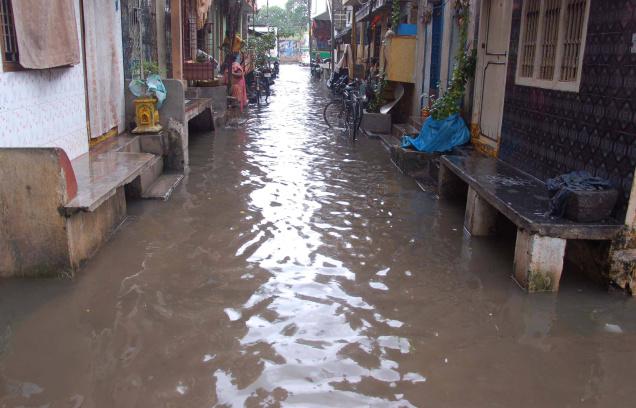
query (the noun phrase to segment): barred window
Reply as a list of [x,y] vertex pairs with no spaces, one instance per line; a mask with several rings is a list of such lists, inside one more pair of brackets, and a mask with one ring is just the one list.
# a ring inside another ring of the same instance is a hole
[[590,0],[525,0],[523,5],[516,78],[516,84],[568,91],[578,91],[580,83],[581,67],[586,35]]
[[3,70],[6,71],[13,71],[22,69],[19,63],[17,42],[11,5],[11,0],[0,0],[0,47]]
[[520,63],[521,75],[523,77],[528,77],[532,78],[534,74],[534,65],[538,28],[540,8],[541,0],[527,0],[528,2],[525,14],[525,25],[523,33],[522,42],[520,49],[521,53]]

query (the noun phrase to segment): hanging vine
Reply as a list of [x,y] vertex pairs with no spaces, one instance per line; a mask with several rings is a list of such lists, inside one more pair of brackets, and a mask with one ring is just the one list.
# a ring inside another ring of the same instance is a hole
[[461,103],[464,96],[466,84],[474,75],[476,63],[476,50],[471,50],[467,44],[470,13],[470,0],[456,0],[454,5],[455,17],[460,28],[459,47],[455,59],[456,63],[447,89],[443,96],[438,98],[433,101],[431,109],[431,116],[436,120],[442,120],[452,115],[460,112]]
[[400,18],[400,0],[393,0],[392,3],[392,16],[391,14],[392,27],[393,31],[397,32],[398,27]]

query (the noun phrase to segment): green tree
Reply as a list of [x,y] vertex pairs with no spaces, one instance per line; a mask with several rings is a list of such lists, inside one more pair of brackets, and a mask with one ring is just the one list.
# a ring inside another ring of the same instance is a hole
[[268,9],[263,7],[258,10],[256,17],[256,24],[261,25],[267,25],[278,28],[279,38],[300,37],[308,30],[308,11],[307,0],[288,0],[284,8],[277,6],[272,6]]
[[276,39],[273,33],[264,33],[266,34],[250,36],[247,43],[247,49],[251,52],[255,59],[256,66],[261,67],[267,65],[267,59],[270,50],[274,49],[276,44]]

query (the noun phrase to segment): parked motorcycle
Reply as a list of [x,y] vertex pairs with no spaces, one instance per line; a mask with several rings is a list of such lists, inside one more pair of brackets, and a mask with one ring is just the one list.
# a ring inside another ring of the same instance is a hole
[[322,73],[322,68],[319,63],[312,62],[310,63],[311,75],[312,79],[316,79],[317,80],[321,79]]

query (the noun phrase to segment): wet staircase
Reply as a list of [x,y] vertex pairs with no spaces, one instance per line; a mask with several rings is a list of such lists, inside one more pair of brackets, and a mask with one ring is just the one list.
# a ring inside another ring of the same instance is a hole
[[407,123],[393,124],[392,129],[392,133],[393,137],[401,141],[403,136],[414,136],[418,135],[421,129],[422,125],[425,120],[420,117],[416,117],[412,116]]
[[[167,172],[162,153],[163,149],[160,135],[136,135],[124,134],[102,143],[95,147],[88,153],[75,159],[71,163],[77,176],[80,190],[99,192],[88,195],[87,197],[104,195],[108,196],[116,187],[124,186],[127,197],[138,198],[167,200],[183,178],[183,173]],[[110,163],[108,168],[104,167],[106,163]],[[94,207],[94,202],[88,204]]]

